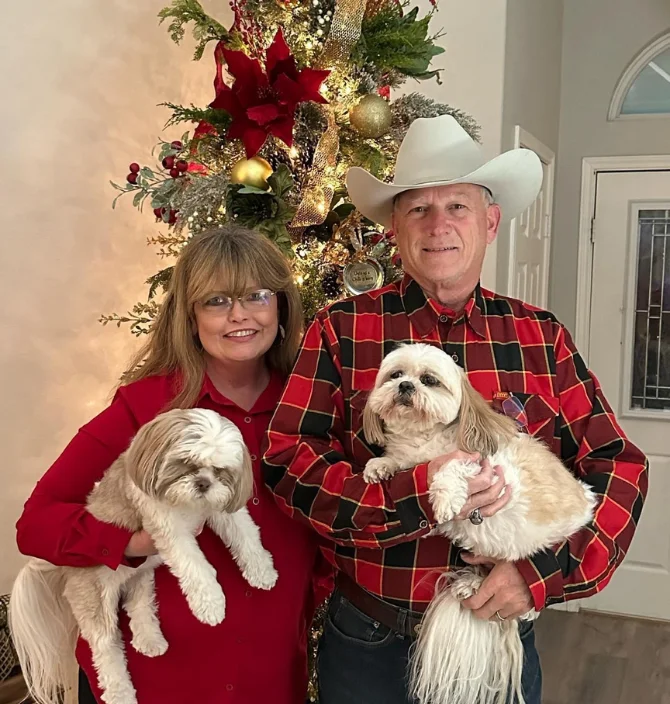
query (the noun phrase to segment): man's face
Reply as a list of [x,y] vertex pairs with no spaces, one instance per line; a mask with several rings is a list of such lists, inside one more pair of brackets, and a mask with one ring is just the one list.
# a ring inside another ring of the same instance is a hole
[[500,208],[496,205],[487,205],[484,188],[471,184],[457,184],[412,190],[402,193],[396,201],[393,213],[393,227],[404,270],[431,294],[440,287],[452,288],[471,285],[473,289],[479,279],[487,246],[495,239],[500,218]]

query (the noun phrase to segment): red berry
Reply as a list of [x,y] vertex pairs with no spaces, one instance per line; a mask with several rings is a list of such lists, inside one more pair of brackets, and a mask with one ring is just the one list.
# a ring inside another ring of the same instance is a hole
[[178,211],[172,210],[170,210],[169,218],[168,220],[168,224],[173,224],[175,223],[177,219],[177,215]]
[[176,179],[177,178],[180,176],[180,171],[176,168],[172,168],[169,173],[171,177]]
[[132,184],[136,184],[138,177],[137,173],[132,172],[134,173],[129,173],[127,176],[127,181]]
[[399,253],[395,253],[392,258],[392,262],[394,266],[400,266],[401,264],[401,258]]
[[393,230],[388,230],[385,234],[386,238],[390,240],[392,240],[395,238],[395,234]]
[[134,162],[129,165],[129,168],[130,172],[134,173],[138,173],[140,170],[140,165]]
[[157,219],[162,220],[163,213],[163,209],[161,208],[155,208],[153,211],[154,214]]
[[180,172],[186,172],[188,168],[188,164],[189,163],[184,160],[178,160],[176,163],[176,167],[179,171]]
[[180,150],[184,147],[181,141],[177,140],[174,141],[170,143],[172,144],[170,145],[173,149]]
[[175,161],[175,157],[171,155],[169,155],[162,160],[162,164],[165,169],[172,169],[174,166]]
[[380,242],[384,239],[384,235],[380,233],[378,233],[372,236],[371,243],[376,244]]

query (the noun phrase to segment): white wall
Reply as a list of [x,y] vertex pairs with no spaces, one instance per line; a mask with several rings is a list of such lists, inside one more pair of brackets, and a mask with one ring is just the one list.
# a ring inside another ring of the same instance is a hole
[[98,325],[97,318],[102,312],[125,312],[146,292],[143,282],[160,264],[145,240],[156,231],[152,215],[135,212],[129,200],[110,210],[114,193],[107,181],[124,179],[131,161],[146,163],[168,114],[158,102],[202,102],[211,95],[212,65],[193,64],[191,44],[176,48],[155,18],[165,0],[106,0],[21,0],[2,8],[0,90],[3,100],[0,123],[4,154],[0,188],[4,226],[0,244],[0,317],[0,385],[2,392],[0,439],[4,459],[0,464],[0,593],[7,592],[21,561],[14,544],[14,523],[31,488],[80,426],[102,408],[136,341],[128,332]]
[[[507,0],[504,83],[501,142],[503,151],[514,147],[514,129],[518,124],[557,154],[558,150],[560,103],[563,0]],[[509,244],[509,226],[501,230],[498,239],[498,290],[503,293],[507,291]]]
[[563,41],[561,111],[550,294],[550,305],[557,315],[570,329],[574,330],[576,297],[578,232],[582,158],[589,156],[667,154],[670,150],[670,119],[607,122],[607,113],[611,97],[621,75],[634,56],[657,36],[670,28],[670,4],[665,0],[565,0],[563,27]]

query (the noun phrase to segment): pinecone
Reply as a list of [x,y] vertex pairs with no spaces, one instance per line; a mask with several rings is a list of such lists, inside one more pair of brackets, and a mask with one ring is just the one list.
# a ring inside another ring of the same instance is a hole
[[321,284],[324,294],[330,298],[336,298],[340,295],[341,291],[339,280],[339,272],[336,268],[332,268],[323,276]]

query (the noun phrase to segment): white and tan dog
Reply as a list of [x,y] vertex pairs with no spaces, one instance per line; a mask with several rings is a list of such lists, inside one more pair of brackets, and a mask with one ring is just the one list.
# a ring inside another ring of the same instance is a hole
[[221,623],[225,615],[225,597],[214,570],[201,552],[194,535],[205,522],[227,545],[249,585],[270,590],[278,580],[271,555],[262,546],[259,532],[245,506],[252,493],[253,477],[250,457],[238,427],[213,411],[203,409],[166,411],[140,429],[129,447],[107,471],[88,497],[87,509],[95,518],[133,531],[146,530],[153,539],[158,555],[147,558],[137,570],[123,565],[114,570],[104,566],[82,568],[60,567],[32,558],[17,577],[10,599],[10,629],[31,696],[40,704],[57,704],[77,671],[74,653],[78,632],[88,642],[106,704],[136,704],[136,695],[127,668],[117,613],[119,599],[129,616],[133,648],[148,656],[161,656],[168,648],[157,617],[154,590],[154,569],[164,561],[177,578],[194,617],[210,626]]
[[[474,554],[506,561],[519,561],[565,540],[592,520],[597,497],[588,486],[576,479],[542,442],[518,430],[513,420],[497,412],[473,389],[462,369],[439,348],[424,344],[402,345],[384,358],[364,411],[363,424],[366,440],[384,448],[384,456],[369,460],[363,473],[367,482],[376,482],[455,450],[476,453],[502,468],[512,493],[509,502],[493,516],[476,525],[467,520],[454,520],[468,500],[468,480],[481,470],[478,463],[451,460],[435,474],[429,496],[439,525],[437,531]],[[506,704],[513,693],[524,704],[521,683],[523,652],[516,619],[481,621],[458,602],[476,593],[486,575],[478,566],[442,574],[424,619],[410,665],[411,691],[421,704]],[[534,610],[521,618],[536,618]]]

